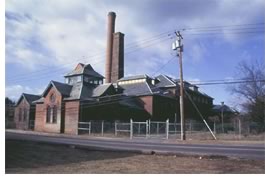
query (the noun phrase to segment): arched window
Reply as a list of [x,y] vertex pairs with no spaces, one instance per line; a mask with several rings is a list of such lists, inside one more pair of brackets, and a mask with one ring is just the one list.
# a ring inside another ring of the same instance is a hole
[[23,117],[23,121],[26,121],[27,119],[27,110],[28,109],[24,108]]
[[46,123],[50,123],[51,110],[50,106],[47,106],[46,120]]
[[52,95],[51,93],[50,100],[53,104],[54,103],[56,99],[56,97],[54,93]]
[[55,123],[57,122],[57,107],[55,106],[53,107],[52,118],[52,122]]
[[57,123],[57,106],[52,106],[54,107],[48,106],[47,107],[47,112],[46,119],[46,123]]
[[19,121],[23,120],[22,119],[22,108],[19,108]]

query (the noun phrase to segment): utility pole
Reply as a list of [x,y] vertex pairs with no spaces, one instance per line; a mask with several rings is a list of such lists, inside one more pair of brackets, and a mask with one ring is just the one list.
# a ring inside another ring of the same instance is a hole
[[223,112],[225,112],[223,110],[224,106],[224,102],[221,102],[221,115],[222,129],[222,133],[224,133],[224,121],[223,120],[224,116]]
[[182,45],[181,41],[183,38],[179,31],[178,31],[176,32],[175,33],[177,37],[177,38],[176,42],[173,43],[172,48],[173,50],[177,50],[177,55],[179,58],[179,63],[180,81],[180,107],[181,125],[181,140],[186,140],[185,128],[184,111],[184,92],[183,77],[182,60],[183,45]]

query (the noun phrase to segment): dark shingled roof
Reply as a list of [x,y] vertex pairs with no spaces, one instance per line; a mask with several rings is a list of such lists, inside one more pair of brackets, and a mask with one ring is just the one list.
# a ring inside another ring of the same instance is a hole
[[32,105],[33,103],[32,102],[41,98],[41,96],[40,95],[36,95],[24,93],[22,93],[21,97],[19,99],[16,104],[17,106],[18,104],[22,99],[24,97],[29,104]]
[[233,109],[226,105],[222,106],[223,105],[214,105],[213,107],[213,111],[220,113],[221,113],[223,109],[223,112],[229,113],[233,113],[237,112],[237,111]]
[[137,96],[142,95],[153,95],[151,94],[160,92],[159,88],[156,87],[152,85],[147,83],[148,82],[139,82],[141,83],[125,84],[120,84],[119,87],[121,87],[123,90],[123,94],[131,96],[133,95]]
[[78,83],[73,84],[72,89],[70,95],[70,97],[64,99],[67,100],[84,99],[86,99],[91,98],[93,90],[96,86],[91,84],[85,85],[86,84],[82,84],[82,82],[78,82]]
[[64,83],[53,81],[51,81],[51,82],[60,93],[64,96],[70,96],[70,91],[71,93],[72,86]]
[[72,86],[64,83],[54,81],[50,81],[49,85],[47,87],[44,91],[42,95],[43,96],[45,96],[48,91],[51,87],[52,86],[54,86],[59,93],[63,96],[69,96],[72,88]]
[[80,74],[84,75],[100,78],[104,78],[103,76],[94,70],[90,64],[85,65],[81,63],[77,64],[82,67],[78,68],[80,69],[75,69],[71,72],[65,75],[65,77],[80,75],[82,75]]
[[93,90],[92,97],[98,97],[102,95],[112,86],[113,87],[111,83],[107,83],[107,84],[100,85],[98,86]]
[[32,102],[33,104],[42,103],[44,102],[44,97],[41,97],[41,98]]
[[24,96],[29,103],[32,104],[32,102],[41,98],[41,96],[40,95],[36,95],[23,93]]

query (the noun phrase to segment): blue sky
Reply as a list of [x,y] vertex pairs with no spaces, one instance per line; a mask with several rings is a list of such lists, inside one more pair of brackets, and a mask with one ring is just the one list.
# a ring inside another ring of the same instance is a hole
[[[259,26],[249,25],[235,26],[241,24],[255,24],[264,22],[264,0],[258,0],[176,0],[146,0],[124,1],[118,0],[114,1],[78,0],[24,0],[18,1],[10,0],[6,2],[5,15],[6,77],[5,91],[7,96],[17,99],[22,92],[41,94],[51,80],[63,81],[63,75],[73,69],[78,62],[89,63],[99,72],[104,75],[104,69],[106,38],[106,32],[107,12],[112,11],[116,12],[116,30],[125,33],[125,75],[143,74],[156,75],[163,73],[177,78],[179,74],[177,57],[160,70],[161,66],[175,55],[170,46],[174,40],[174,30],[186,28],[182,32],[183,36],[184,50],[183,64],[184,70],[184,79],[190,81],[201,82],[209,80],[237,79],[236,68],[239,62],[243,60],[250,62],[254,60],[264,61],[264,24]],[[217,86],[201,86],[200,90],[215,98],[215,104],[224,101],[228,104],[236,106],[235,97],[230,94],[227,85],[219,85]],[[221,26],[215,29],[199,29],[189,30],[187,28],[210,27]],[[219,33],[214,35],[209,33]]]

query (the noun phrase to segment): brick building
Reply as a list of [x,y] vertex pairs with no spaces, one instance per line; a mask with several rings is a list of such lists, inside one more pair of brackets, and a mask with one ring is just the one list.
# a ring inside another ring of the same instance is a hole
[[15,110],[14,119],[15,125],[17,129],[24,129],[22,130],[34,129],[35,117],[35,109],[36,105],[32,102],[39,99],[40,97],[41,96],[37,95],[23,93],[20,97],[15,105]]
[[[35,125],[34,130],[48,132],[74,134],[78,134],[78,122],[94,120],[104,120],[115,121],[113,120],[127,121],[132,118],[138,121],[150,119],[151,120],[164,120],[168,119],[173,120],[177,117],[179,120],[179,82],[165,75],[160,75],[155,77],[151,77],[147,75],[140,75],[124,77],[124,34],[115,31],[115,13],[110,12],[108,16],[107,48],[105,72],[105,83],[103,76],[94,70],[90,64],[87,65],[80,63],[69,73],[65,75],[65,83],[59,82],[51,81],[47,86],[42,95],[36,100],[31,103],[35,105]],[[185,82],[185,89],[192,97],[196,104],[200,104],[200,109],[206,117],[212,106],[213,98],[203,93],[199,92],[198,87]],[[185,95],[185,113],[187,118],[194,119],[198,117],[194,109]]]

